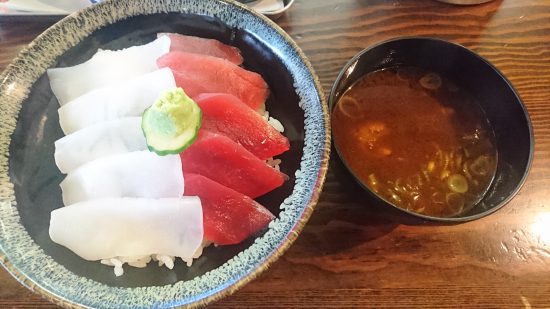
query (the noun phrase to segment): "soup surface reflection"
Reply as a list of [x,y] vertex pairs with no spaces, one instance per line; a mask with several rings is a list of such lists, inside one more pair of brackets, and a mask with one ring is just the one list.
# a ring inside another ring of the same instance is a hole
[[332,114],[333,135],[339,152],[355,175],[374,192],[387,201],[401,208],[426,215],[442,217],[454,216],[467,211],[481,199],[490,185],[496,171],[497,155],[493,132],[483,112],[472,96],[442,76],[416,67],[401,67],[381,70],[367,74],[350,87],[339,99]]

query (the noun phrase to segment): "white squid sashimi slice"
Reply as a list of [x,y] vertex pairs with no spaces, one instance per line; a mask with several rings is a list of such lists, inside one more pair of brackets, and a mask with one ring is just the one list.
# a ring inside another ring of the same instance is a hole
[[185,259],[190,259],[201,244],[203,236],[203,222],[201,202],[199,198],[189,196],[181,198],[148,199],[140,198],[115,198],[91,200],[60,208],[52,211],[49,230],[50,237],[54,242],[66,247],[84,259],[91,261],[119,257],[145,256],[154,254],[158,254],[181,257]]
[[167,37],[161,37],[145,45],[135,46],[120,50],[100,50],[86,62],[70,67],[48,69],[47,72],[52,90],[58,101],[62,106],[72,100],[92,90],[102,87],[156,70],[158,67],[156,63],[157,58],[168,52],[170,48],[170,39]]
[[68,173],[81,165],[99,158],[106,156],[136,151],[147,150],[147,146],[145,138],[141,128],[141,117],[128,117],[99,123],[75,132],[60,139],[55,142],[55,161],[61,172]]
[[145,151],[137,151],[103,157],[85,164],[71,172],[67,176],[60,184],[63,201],[66,206],[86,200],[111,197],[139,197],[148,198],[181,197],[184,192],[184,181],[181,162],[179,155],[159,156],[153,152]]
[[175,88],[176,84],[172,73],[169,68],[163,68],[113,86],[100,88],[90,92],[64,105],[58,109],[60,125],[65,134],[69,134],[94,124],[105,121],[126,117],[141,116],[145,109],[152,105],[162,92],[169,89]]

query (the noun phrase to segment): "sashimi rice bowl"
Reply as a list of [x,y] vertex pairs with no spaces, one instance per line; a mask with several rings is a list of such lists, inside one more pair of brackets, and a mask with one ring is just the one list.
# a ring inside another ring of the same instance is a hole
[[327,110],[318,80],[302,52],[277,25],[237,3],[226,1],[185,2],[187,1],[106,1],[63,19],[32,42],[3,73],[0,91],[2,110],[0,131],[2,159],[0,201],[0,261],[7,270],[29,288],[59,305],[97,307],[167,307],[204,304],[233,292],[261,272],[290,246],[311,214],[324,181],[330,146]]

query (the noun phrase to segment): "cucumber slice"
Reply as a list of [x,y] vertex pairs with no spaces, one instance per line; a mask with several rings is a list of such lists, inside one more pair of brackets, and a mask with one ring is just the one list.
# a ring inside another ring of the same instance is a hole
[[155,102],[153,105],[145,110],[142,117],[142,129],[144,133],[149,150],[161,155],[177,154],[181,152],[191,145],[197,137],[202,121],[202,112],[199,106],[190,98],[185,93],[182,88],[176,88],[164,92]]

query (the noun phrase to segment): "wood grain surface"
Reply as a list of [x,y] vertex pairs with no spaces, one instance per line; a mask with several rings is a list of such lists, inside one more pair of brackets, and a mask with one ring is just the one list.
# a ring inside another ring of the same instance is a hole
[[[522,190],[507,206],[490,216],[473,222],[455,225],[427,223],[373,204],[354,182],[333,152],[328,176],[321,199],[310,221],[297,241],[283,257],[257,279],[233,295],[215,304],[211,308],[339,308],[380,307],[405,308],[539,308],[550,307],[550,0],[497,0],[478,6],[453,6],[430,0],[365,0],[317,1],[297,0],[292,8],[277,21],[296,41],[309,57],[327,92],[341,68],[351,56],[371,44],[394,37],[416,35],[438,37],[465,45],[490,60],[511,80],[526,104],[534,125],[536,143],[535,156],[531,172]],[[3,20],[0,16],[0,68],[4,68],[22,47],[50,25],[52,21],[31,21]],[[0,269],[0,308],[49,308],[53,306],[22,287],[4,271]]]

